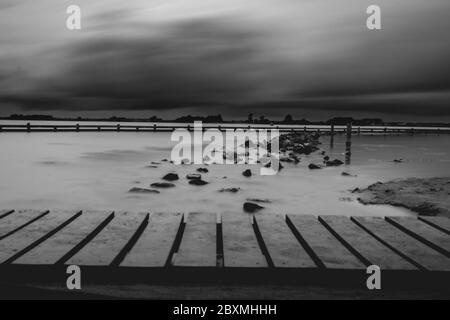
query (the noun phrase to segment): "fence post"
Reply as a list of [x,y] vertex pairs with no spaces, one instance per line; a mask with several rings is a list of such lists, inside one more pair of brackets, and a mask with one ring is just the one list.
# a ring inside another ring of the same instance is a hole
[[29,122],[27,124],[27,131],[30,132],[31,130],[31,126]]

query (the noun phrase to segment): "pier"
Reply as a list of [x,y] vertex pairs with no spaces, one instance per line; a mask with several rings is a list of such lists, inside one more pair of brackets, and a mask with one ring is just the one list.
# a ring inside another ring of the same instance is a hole
[[[361,134],[416,134],[420,133],[431,134],[450,134],[450,127],[419,127],[397,126],[357,126],[319,125],[263,125],[253,124],[249,125],[243,124],[239,125],[233,124],[211,124],[203,123],[203,130],[211,129],[226,130],[249,130],[276,129],[282,132],[314,132],[336,134],[342,133]],[[177,125],[160,123],[147,125],[127,123],[128,124],[89,124],[85,123],[65,124],[60,123],[56,124],[40,124],[27,123],[23,124],[0,124],[0,133],[3,132],[170,132],[179,129],[195,130],[192,124],[181,124]]]
[[0,210],[0,283],[65,281],[67,265],[80,265],[84,281],[91,283],[180,283],[251,283],[262,284],[275,283],[365,287],[367,277],[366,268],[371,265],[380,266],[384,288],[436,287],[447,288],[450,283],[450,219],[443,217],[363,217],[268,214],[249,215],[245,214],[219,215],[212,213],[168,213],[85,211]]

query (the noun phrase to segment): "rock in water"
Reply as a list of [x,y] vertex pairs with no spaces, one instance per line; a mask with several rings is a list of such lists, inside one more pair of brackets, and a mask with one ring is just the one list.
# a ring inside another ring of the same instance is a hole
[[343,164],[343,162],[342,161],[338,159],[333,159],[335,160],[327,161],[325,162],[326,166],[339,166]]
[[312,170],[317,169],[322,169],[322,166],[312,163],[311,162],[308,166],[308,168]]
[[179,178],[178,174],[174,173],[169,173],[165,175],[162,179],[168,181],[174,181],[179,179]]
[[252,175],[252,173],[250,169],[246,169],[242,174],[246,177],[251,177]]
[[206,168],[199,168],[198,167],[197,172],[206,173],[208,172],[208,169]]
[[128,192],[133,193],[161,193],[157,190],[151,189],[142,188],[134,187],[133,188],[128,191]]
[[201,179],[193,179],[195,180],[191,180],[190,179],[189,184],[194,185],[195,185],[199,186],[208,184],[209,183]]
[[174,187],[176,186],[172,183],[164,182],[156,182],[158,183],[153,183],[149,186],[156,188],[169,188]]
[[356,177],[358,175],[353,175],[347,172],[342,172],[341,175],[344,176],[352,177]]
[[267,199],[252,198],[248,198],[245,200],[249,201],[263,203],[271,203],[271,200]]
[[253,213],[262,209],[264,209],[265,208],[257,204],[249,202],[245,202],[243,206],[244,211],[249,213]]
[[187,174],[186,177],[189,180],[196,180],[201,179],[201,174]]
[[241,189],[237,187],[233,187],[231,188],[223,188],[218,191],[221,192],[228,192],[235,193],[239,191]]

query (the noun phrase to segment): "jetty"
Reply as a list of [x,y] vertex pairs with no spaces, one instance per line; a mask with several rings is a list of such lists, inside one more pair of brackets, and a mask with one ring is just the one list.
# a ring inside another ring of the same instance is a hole
[[[400,126],[378,126],[326,125],[267,125],[253,124],[249,125],[245,124],[210,124],[204,123],[202,130],[215,129],[222,131],[227,130],[263,130],[276,129],[282,132],[318,132],[334,134],[344,133],[359,134],[415,134],[419,133],[430,134],[450,134],[450,127],[422,127]],[[179,129],[194,130],[193,124],[167,124],[163,123],[153,124],[136,124],[130,123],[104,124],[71,123],[67,124],[62,123],[46,124],[32,123],[31,122],[18,124],[0,124],[0,132],[170,132]]]
[[18,284],[58,281],[65,284],[67,266],[76,265],[81,268],[83,283],[177,283],[216,283],[314,285],[366,287],[367,266],[375,265],[380,268],[383,288],[400,288],[423,287],[448,289],[450,282],[450,219],[445,217],[367,217],[336,215],[323,216],[282,214],[259,214],[251,215],[240,213],[225,215],[210,213],[161,213],[137,212],[34,210],[0,210],[0,283]]

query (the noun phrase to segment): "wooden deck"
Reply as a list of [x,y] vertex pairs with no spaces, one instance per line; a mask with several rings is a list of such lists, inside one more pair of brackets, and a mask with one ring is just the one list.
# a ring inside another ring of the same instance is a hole
[[68,211],[0,210],[0,282],[14,283],[64,280],[66,276],[65,269],[68,264],[80,265],[85,280],[91,282],[107,282],[156,283],[164,281],[262,283],[281,282],[290,284],[365,285],[366,267],[373,264],[381,267],[383,286],[406,287],[413,285],[449,286],[450,282],[450,219],[439,217],[388,217],[384,218],[370,217],[322,216],[267,214],[250,215],[240,214],[222,216],[205,213],[149,213],[94,211]]

